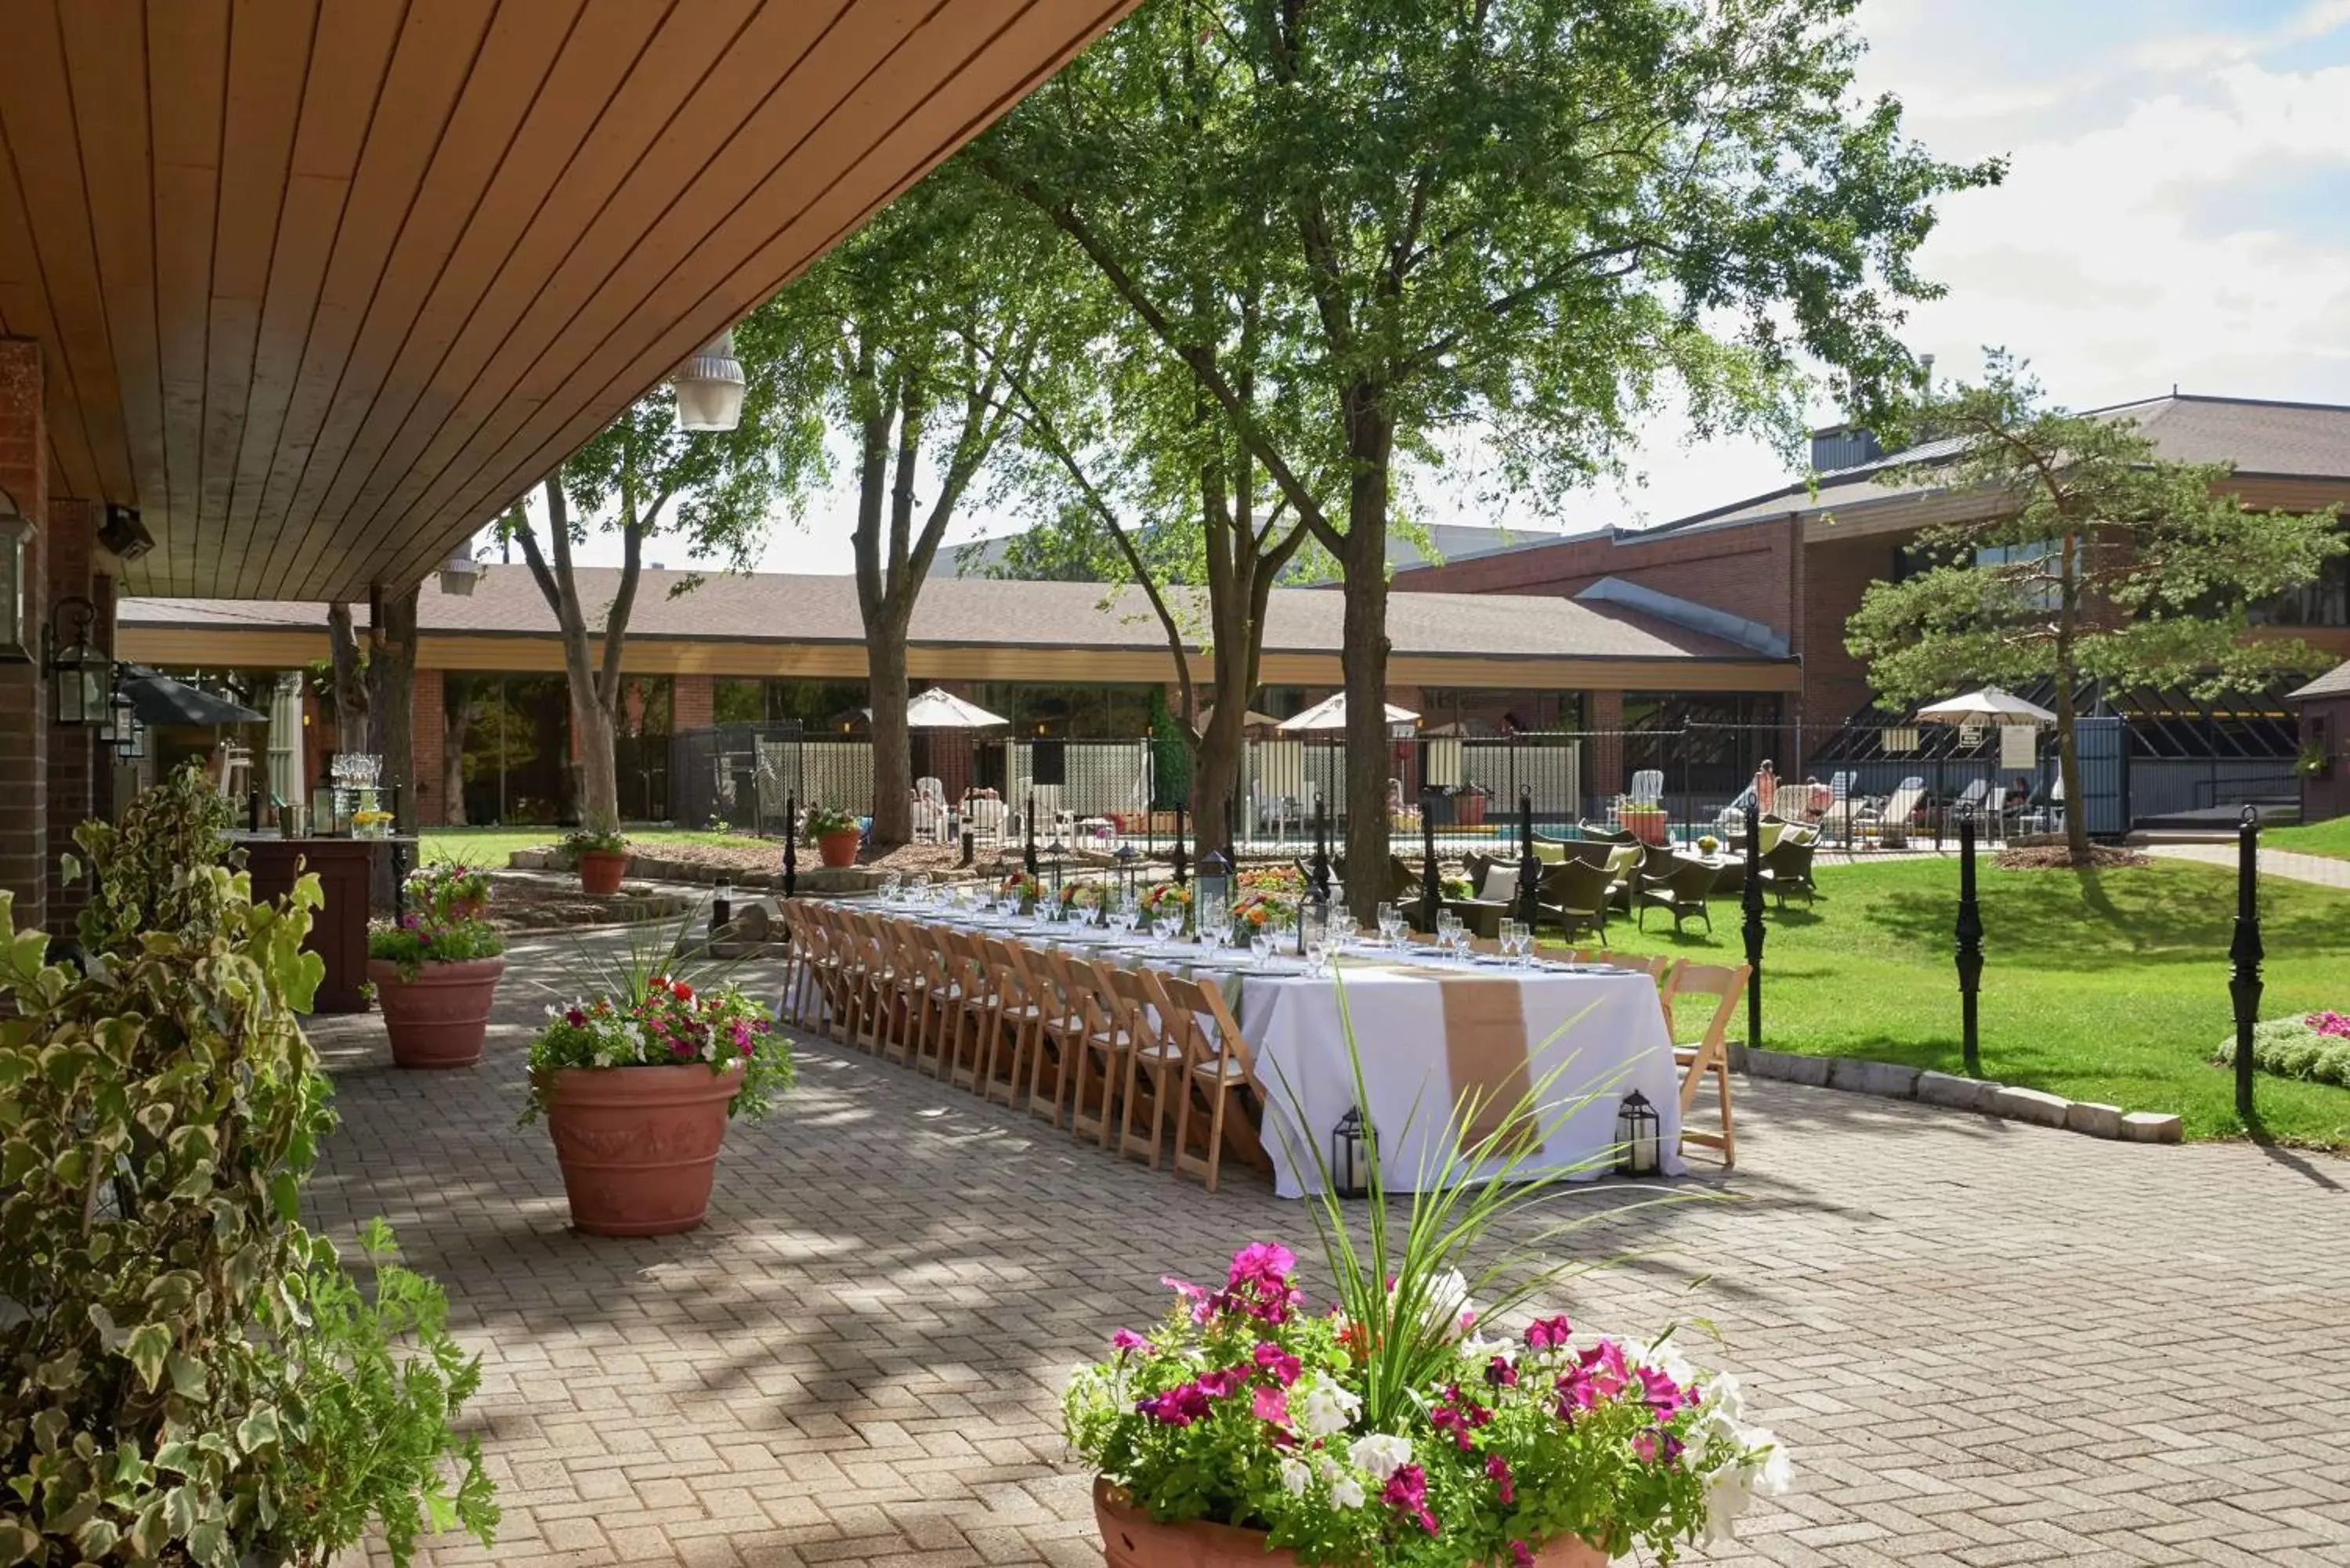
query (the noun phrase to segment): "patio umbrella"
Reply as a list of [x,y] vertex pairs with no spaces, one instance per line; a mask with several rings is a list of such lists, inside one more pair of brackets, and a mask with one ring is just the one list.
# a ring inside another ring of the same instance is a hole
[[2054,725],[2057,722],[2056,714],[1993,685],[1918,709],[1915,717],[1921,722],[1981,726],[1997,725]]
[[[1270,716],[1251,709],[1245,711],[1243,722],[1244,731],[1278,726],[1280,722]],[[1215,710],[1212,704],[1197,711],[1196,730],[1203,735],[1211,724]]]
[[263,722],[266,715],[172,678],[150,671],[123,681],[122,690],[131,700],[133,714],[149,726],[166,724],[212,726]]
[[937,688],[931,688],[914,697],[908,705],[907,722],[910,728],[956,728],[973,729],[1003,725],[1010,722]]
[[[1278,728],[1289,732],[1336,731],[1343,730],[1346,725],[1346,696],[1342,691],[1282,722]],[[1419,714],[1390,704],[1383,704],[1386,722],[1390,726],[1409,724],[1417,720]]]

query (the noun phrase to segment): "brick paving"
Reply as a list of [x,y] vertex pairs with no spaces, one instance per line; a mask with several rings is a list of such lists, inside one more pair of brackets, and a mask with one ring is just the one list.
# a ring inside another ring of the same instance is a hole
[[[462,1339],[485,1355],[485,1387],[473,1410],[506,1514],[495,1550],[444,1542],[424,1558],[438,1563],[876,1564],[894,1568],[1097,1564],[1084,1477],[1070,1469],[1057,1436],[1057,1392],[1070,1365],[1162,1310],[1161,1273],[1209,1274],[1251,1237],[1310,1243],[1308,1218],[1243,1175],[1218,1196],[1102,1156],[1024,1117],[825,1043],[803,1049],[801,1085],[766,1124],[733,1128],[710,1223],[691,1236],[623,1242],[573,1237],[544,1129],[518,1127],[522,1044],[564,943],[542,940],[515,948],[487,1061],[454,1074],[396,1072],[372,1017],[318,1023],[344,1120],[309,1193],[315,1220],[336,1231],[380,1213],[398,1228],[409,1261],[446,1282]],[[1631,1333],[1699,1316],[1721,1335],[1700,1358],[1739,1369],[1797,1456],[1798,1493],[1750,1513],[1742,1549],[1687,1558],[1706,1563],[1995,1568],[2007,1564],[2350,1564],[2350,1161],[2242,1146],[2131,1147],[1891,1102],[1761,1081],[1741,1085],[1741,1169],[1674,1189],[1697,1199],[1626,1211],[1646,1191],[1609,1184],[1547,1205],[1597,1214],[1577,1252],[1638,1255],[1554,1293],[1580,1323]]]

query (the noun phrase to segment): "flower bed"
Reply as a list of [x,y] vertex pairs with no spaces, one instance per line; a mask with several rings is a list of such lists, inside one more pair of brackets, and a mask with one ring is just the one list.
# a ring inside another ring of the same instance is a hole
[[[2272,1075],[2350,1087],[2350,1014],[2329,1010],[2300,1016],[2269,1020],[2256,1025],[2253,1033],[2253,1058],[2256,1068]],[[2213,1058],[2216,1064],[2232,1067],[2236,1058],[2236,1043],[2232,1035],[2220,1044]]]

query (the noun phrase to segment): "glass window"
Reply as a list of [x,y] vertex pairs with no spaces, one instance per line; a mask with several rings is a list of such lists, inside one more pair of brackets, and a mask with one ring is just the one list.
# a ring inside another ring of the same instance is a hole
[[2323,563],[2316,580],[2251,607],[2249,618],[2253,624],[2284,627],[2337,628],[2350,626],[2350,556],[2337,556]]

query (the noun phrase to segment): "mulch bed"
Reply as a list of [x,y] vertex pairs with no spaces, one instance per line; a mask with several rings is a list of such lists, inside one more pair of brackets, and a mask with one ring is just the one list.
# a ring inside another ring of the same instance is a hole
[[640,884],[624,884],[620,893],[610,898],[592,898],[580,891],[575,883],[567,886],[542,877],[493,873],[489,921],[504,930],[534,930],[633,922],[681,913],[687,901],[676,895],[661,893]]
[[2143,853],[2104,846],[2091,846],[2087,858],[2077,861],[2066,846],[2060,845],[2009,848],[1998,853],[1994,864],[2002,869],[2070,869],[2143,867],[2152,865],[2150,857]]

